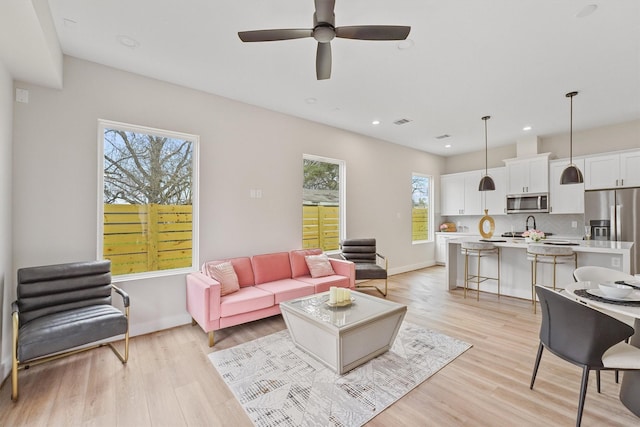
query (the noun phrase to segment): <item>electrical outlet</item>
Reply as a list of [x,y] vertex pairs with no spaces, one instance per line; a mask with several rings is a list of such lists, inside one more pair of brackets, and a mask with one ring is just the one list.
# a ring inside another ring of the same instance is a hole
[[571,223],[571,227],[575,229],[576,227],[577,229],[577,221],[572,221]]
[[611,262],[612,267],[620,267],[620,258],[616,257],[612,257]]

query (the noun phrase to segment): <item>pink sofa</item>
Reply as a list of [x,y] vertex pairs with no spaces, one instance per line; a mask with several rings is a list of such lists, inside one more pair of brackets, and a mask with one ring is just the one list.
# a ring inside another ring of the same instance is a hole
[[[280,314],[280,302],[329,290],[331,286],[355,288],[355,265],[351,262],[338,259],[329,259],[335,274],[323,277],[312,278],[304,256],[322,254],[322,249],[309,249],[258,255],[206,262],[200,271],[188,274],[186,278],[187,292],[187,309],[194,323],[198,323],[203,330],[209,334],[209,346],[214,346],[214,331],[224,328]],[[222,296],[220,292],[221,286],[219,282],[208,275],[207,263],[218,263],[230,261],[237,276],[240,287],[238,291]]]

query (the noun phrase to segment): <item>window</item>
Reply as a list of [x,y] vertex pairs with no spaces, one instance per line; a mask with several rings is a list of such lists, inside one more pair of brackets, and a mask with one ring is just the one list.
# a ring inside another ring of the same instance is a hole
[[304,154],[303,159],[303,223],[302,244],[303,248],[320,248],[326,251],[334,251],[339,249],[339,242],[345,235],[345,205],[344,201],[345,189],[345,161],[309,155]]
[[432,222],[430,210],[431,200],[431,195],[430,188],[432,180],[430,176],[413,173],[412,176],[412,242],[422,242],[430,239],[430,225]]
[[197,264],[197,160],[198,136],[99,120],[99,185],[98,258],[111,259],[113,276],[134,275],[138,277],[149,277],[190,270]]

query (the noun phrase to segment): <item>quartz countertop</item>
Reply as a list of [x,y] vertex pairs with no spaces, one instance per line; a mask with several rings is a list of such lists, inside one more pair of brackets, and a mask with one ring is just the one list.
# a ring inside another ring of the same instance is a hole
[[[508,238],[494,237],[489,240],[495,240],[494,244],[499,247],[521,248],[525,249],[530,244],[542,245],[547,244],[569,242],[573,244],[568,246],[572,248],[577,252],[593,252],[600,253],[604,252],[615,253],[628,253],[632,247],[634,243],[630,242],[607,241],[597,240],[565,239],[553,238],[546,239],[539,242],[526,242],[524,238]],[[479,241],[480,239],[471,236],[461,237],[449,240],[449,243],[458,244],[467,241]]]

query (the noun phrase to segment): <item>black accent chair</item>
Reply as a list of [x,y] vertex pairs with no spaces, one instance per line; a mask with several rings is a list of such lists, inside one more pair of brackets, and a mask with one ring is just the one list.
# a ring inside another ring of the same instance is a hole
[[[107,260],[22,268],[17,271],[17,300],[12,303],[13,332],[12,361],[12,392],[11,396],[14,401],[18,399],[18,371],[17,370],[108,344],[124,365],[128,361],[129,341],[129,297],[125,292],[111,284],[111,262]],[[103,340],[124,334],[124,354],[120,353],[111,342],[79,348],[88,344]],[[123,298],[124,313],[112,305],[112,289]]]
[[640,349],[624,343],[624,340],[634,334],[634,329],[625,323],[543,286],[536,285],[535,289],[541,305],[542,317],[540,333],[540,342],[529,389],[533,388],[542,354],[545,348],[557,356],[584,369],[583,370],[576,425],[580,427],[588,383],[589,372],[595,369],[597,377],[597,389],[600,393],[600,370],[640,370]]
[[[386,297],[388,288],[388,277],[387,272],[388,266],[388,262],[387,258],[376,251],[376,238],[363,238],[361,239],[345,239],[341,245],[341,258],[355,263],[355,280],[363,280],[384,279],[384,290],[374,285],[356,285],[356,287],[363,288],[374,288]],[[378,261],[383,262],[384,266],[379,265]]]

